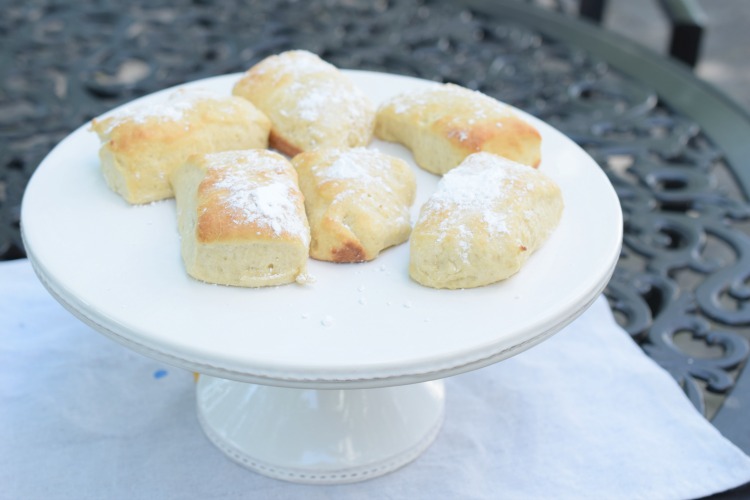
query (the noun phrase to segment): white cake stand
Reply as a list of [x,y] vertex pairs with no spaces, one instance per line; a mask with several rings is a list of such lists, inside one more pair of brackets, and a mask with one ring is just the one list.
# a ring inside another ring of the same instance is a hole
[[[408,279],[408,244],[388,250],[370,264],[342,265],[311,261],[308,269],[316,281],[257,290],[203,284],[188,277],[181,263],[173,200],[131,207],[106,187],[98,166],[98,138],[84,126],[62,141],[40,165],[27,187],[22,208],[22,230],[29,258],[48,291],[83,322],[139,353],[203,374],[197,386],[198,416],[207,436],[232,459],[257,472],[286,480],[311,483],[348,483],[387,473],[416,458],[437,437],[445,405],[442,378],[495,363],[539,343],[579,316],[604,289],[619,256],[623,220],[617,196],[605,175],[587,154],[556,130],[526,114],[543,135],[542,170],[560,184],[566,209],[558,229],[517,275],[501,283],[475,289],[448,291],[425,288]],[[366,72],[348,73],[377,103],[394,94],[431,83],[409,78]],[[438,178],[414,166],[419,186],[412,218],[436,186]],[[190,84],[228,93],[239,75],[227,75]],[[399,146],[375,141],[372,146],[412,162],[409,152]],[[164,100],[162,92],[143,99]]]

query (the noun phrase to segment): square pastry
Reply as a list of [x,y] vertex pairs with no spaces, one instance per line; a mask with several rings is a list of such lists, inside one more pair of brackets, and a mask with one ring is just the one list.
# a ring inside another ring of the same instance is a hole
[[206,282],[237,286],[254,287],[278,285],[304,279],[307,265],[310,234],[296,172],[288,160],[279,154],[270,151],[258,150],[233,151],[192,156],[172,173],[171,180],[175,192],[182,258],[188,274],[195,278]]

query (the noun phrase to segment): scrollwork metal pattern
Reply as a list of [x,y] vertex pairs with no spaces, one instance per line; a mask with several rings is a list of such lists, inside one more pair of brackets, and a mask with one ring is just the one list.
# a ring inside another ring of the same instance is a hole
[[[480,90],[534,114],[571,136],[598,161],[619,193],[625,216],[625,248],[607,294],[619,320],[646,352],[674,375],[697,406],[705,411],[699,380],[709,391],[726,392],[731,388],[735,373],[748,359],[747,327],[749,323],[750,238],[743,231],[750,217],[747,203],[732,186],[731,172],[696,124],[664,107],[656,94],[578,49],[522,26],[462,9],[457,2],[394,0],[326,0],[261,2],[139,1],[125,5],[112,2],[60,3],[37,0],[6,6],[0,21],[0,61],[0,260],[24,256],[18,228],[22,189],[36,166],[57,141],[96,115],[138,96],[187,81],[246,69],[264,56],[292,48],[310,49],[340,67],[387,71],[460,84]],[[692,342],[719,348],[708,357],[697,357],[676,340],[687,332]]]

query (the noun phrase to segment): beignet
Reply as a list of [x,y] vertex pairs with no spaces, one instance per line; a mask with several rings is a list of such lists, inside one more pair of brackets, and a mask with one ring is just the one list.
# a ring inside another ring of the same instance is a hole
[[349,78],[335,67],[310,52],[295,50],[268,57],[250,68],[234,86],[233,94],[248,99],[271,119],[270,146],[289,156],[316,148],[365,146],[371,141],[375,118],[375,108],[367,96],[351,82]]
[[132,106],[108,117],[92,120],[92,127],[102,142],[99,153],[103,173],[108,185],[130,203],[140,204],[173,197],[173,192],[169,182],[169,174],[192,154],[199,154],[230,150],[267,147],[270,124],[268,118],[250,103],[240,98],[215,94],[209,91],[183,89],[173,93],[165,102]]
[[410,240],[410,258],[409,273],[414,280],[428,287],[452,289],[478,287],[508,278],[517,272],[532,253],[540,247],[558,224],[563,210],[563,199],[559,188],[553,181],[539,171],[489,153],[476,153],[468,157],[457,167],[446,174],[439,183],[437,190],[422,207]]
[[319,260],[338,262],[357,262],[373,260],[383,249],[402,243],[408,239],[411,228],[409,210],[415,198],[416,186],[415,176],[411,169],[404,161],[377,151],[364,148],[349,149],[320,149],[297,155],[292,162],[298,173],[300,186],[305,198],[305,205],[311,230],[310,256]]
[[470,154],[482,151],[493,153],[517,162],[536,167],[540,161],[541,136],[535,128],[518,117],[511,108],[484,94],[451,84],[446,84],[427,89],[417,90],[398,95],[386,101],[378,109],[375,134],[379,139],[400,143],[410,149],[417,164],[426,170],[438,174],[443,174],[458,165]]
[[296,172],[288,160],[276,153],[265,150],[245,150],[192,156],[172,173],[171,180],[175,192],[182,256],[188,274],[197,279],[212,283],[251,287],[268,286],[289,283],[305,275],[310,237],[302,194],[298,188]]

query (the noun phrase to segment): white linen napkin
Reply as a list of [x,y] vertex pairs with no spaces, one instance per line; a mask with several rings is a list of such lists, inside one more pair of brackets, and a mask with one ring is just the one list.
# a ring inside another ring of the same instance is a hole
[[393,473],[361,483],[336,486],[310,486],[287,483],[260,476],[233,463],[207,441],[196,420],[193,374],[140,356],[94,332],[63,309],[43,290],[26,260],[0,264],[0,498],[128,498],[348,498],[538,498],[657,499],[701,497],[750,482],[750,460],[695,411],[671,377],[648,358],[614,322],[605,300],[601,297],[580,319],[537,347],[495,365],[448,379],[446,421],[435,443],[414,462]]

